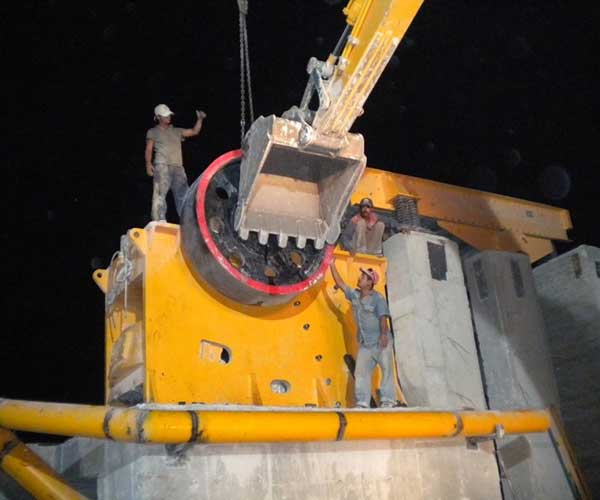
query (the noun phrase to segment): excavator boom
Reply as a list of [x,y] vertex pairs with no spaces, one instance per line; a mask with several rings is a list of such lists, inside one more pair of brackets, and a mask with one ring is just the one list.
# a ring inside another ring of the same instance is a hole
[[337,62],[331,78],[327,81],[326,90],[330,103],[327,107],[323,106],[317,111],[312,126],[322,134],[343,134],[349,131],[355,121],[363,112],[363,106],[422,4],[424,0],[395,0],[389,1],[367,0],[352,0],[344,10],[347,17],[347,22],[352,28],[342,53]]
[[[265,245],[271,236],[275,237],[280,247],[285,247],[291,237],[298,248],[304,248],[309,241],[317,250],[336,242],[340,233],[340,222],[352,194],[365,169],[366,159],[362,135],[348,133],[356,118],[362,114],[362,107],[415,16],[423,0],[351,0],[344,10],[347,26],[335,49],[325,62],[311,58],[307,68],[309,79],[300,106],[295,106],[280,116],[259,117],[252,125],[245,139],[244,153],[240,169],[239,197],[235,217],[235,229],[244,241],[255,234],[260,244]],[[316,94],[319,105],[315,111],[308,108]]]

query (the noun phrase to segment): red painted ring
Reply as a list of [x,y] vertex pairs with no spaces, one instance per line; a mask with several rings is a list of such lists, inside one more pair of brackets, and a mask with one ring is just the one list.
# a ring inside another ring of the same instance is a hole
[[196,213],[199,230],[209,250],[217,262],[235,279],[258,291],[273,295],[281,295],[296,294],[310,288],[323,277],[333,258],[334,245],[327,245],[323,261],[316,272],[302,282],[292,285],[284,285],[280,286],[270,285],[252,279],[244,275],[230,263],[226,257],[221,253],[212,237],[207,221],[205,210],[206,193],[212,177],[220,170],[233,161],[238,160],[242,157],[242,150],[240,149],[225,153],[214,160],[203,173],[196,192]]

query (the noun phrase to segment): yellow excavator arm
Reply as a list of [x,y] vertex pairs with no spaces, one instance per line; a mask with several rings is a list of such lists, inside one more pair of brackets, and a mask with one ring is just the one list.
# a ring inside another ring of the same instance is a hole
[[339,58],[333,53],[328,60],[328,65],[334,65],[332,77],[328,79],[325,88],[328,95],[329,105],[318,110],[313,121],[313,127],[323,134],[343,134],[349,131],[357,117],[363,113],[363,106],[422,4],[424,0],[351,0],[344,10],[346,21],[351,30],[346,39],[344,48]]
[[[238,198],[234,227],[244,241],[256,234],[260,244],[266,245],[272,236],[276,237],[279,247],[286,247],[290,238],[300,250],[308,244],[317,250],[336,242],[340,234],[340,222],[351,196],[365,169],[364,141],[360,134],[350,134],[349,130],[373,88],[421,5],[423,0],[351,0],[345,8],[347,26],[335,49],[325,62],[310,58],[307,68],[309,79],[299,107],[293,106],[281,116],[259,117],[250,128],[243,145],[244,154],[241,165]],[[318,96],[318,110],[308,109],[316,92]]]

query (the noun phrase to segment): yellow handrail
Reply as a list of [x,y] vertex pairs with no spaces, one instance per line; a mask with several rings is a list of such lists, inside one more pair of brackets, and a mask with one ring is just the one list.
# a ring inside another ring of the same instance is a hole
[[60,435],[110,439],[127,442],[172,444],[189,442],[214,443],[289,442],[352,440],[470,437],[495,435],[500,425],[505,434],[517,434],[547,431],[550,425],[549,413],[545,410],[495,411],[424,411],[420,410],[356,411],[346,409],[334,410],[281,410],[265,411],[239,410],[175,410],[128,408],[36,402],[0,399],[0,426],[17,430]]
[[10,431],[0,428],[0,467],[27,491],[37,499],[54,500],[82,500],[86,498],[70,487],[61,476],[57,473],[40,457],[24,444]]

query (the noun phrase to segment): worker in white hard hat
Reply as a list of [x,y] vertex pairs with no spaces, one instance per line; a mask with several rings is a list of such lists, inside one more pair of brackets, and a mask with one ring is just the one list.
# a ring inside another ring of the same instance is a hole
[[147,131],[145,157],[147,174],[153,177],[152,220],[157,221],[165,221],[167,209],[166,198],[167,193],[171,188],[178,214],[181,214],[182,203],[188,187],[187,177],[183,167],[181,143],[186,138],[198,135],[202,127],[203,121],[206,115],[203,111],[196,110],[197,120],[193,128],[188,129],[173,127],[171,121],[174,114],[166,104],[159,104],[154,109],[154,118],[157,123],[155,127]]

